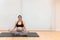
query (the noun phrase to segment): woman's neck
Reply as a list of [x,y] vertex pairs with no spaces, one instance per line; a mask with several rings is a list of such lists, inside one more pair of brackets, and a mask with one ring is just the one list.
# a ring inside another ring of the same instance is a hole
[[21,22],[23,20],[18,20],[18,22]]

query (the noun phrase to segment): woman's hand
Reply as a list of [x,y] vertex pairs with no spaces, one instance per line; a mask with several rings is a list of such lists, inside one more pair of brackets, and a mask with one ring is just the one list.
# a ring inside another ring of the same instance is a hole
[[13,30],[9,29],[7,30],[10,32]]
[[26,30],[24,31],[28,32],[30,31]]
[[7,30],[10,31],[10,29]]

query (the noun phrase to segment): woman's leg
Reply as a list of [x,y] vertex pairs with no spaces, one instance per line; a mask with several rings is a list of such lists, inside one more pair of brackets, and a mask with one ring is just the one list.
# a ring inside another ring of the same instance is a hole
[[20,30],[19,34],[22,35],[27,35],[28,33],[26,31],[22,30]]
[[18,35],[20,33],[16,30],[14,30],[10,32],[14,35]]

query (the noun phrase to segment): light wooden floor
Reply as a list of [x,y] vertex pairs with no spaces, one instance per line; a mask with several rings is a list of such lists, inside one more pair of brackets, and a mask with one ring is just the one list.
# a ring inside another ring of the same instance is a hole
[[[29,31],[32,32],[37,32],[40,37],[0,37],[0,40],[60,40],[60,32],[54,31],[38,31],[34,30],[36,31]],[[0,32],[2,32],[1,30]]]

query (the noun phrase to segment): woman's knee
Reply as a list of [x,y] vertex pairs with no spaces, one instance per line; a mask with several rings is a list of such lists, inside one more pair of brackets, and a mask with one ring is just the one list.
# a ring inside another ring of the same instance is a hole
[[12,30],[11,33],[13,33],[18,32],[16,30]]

